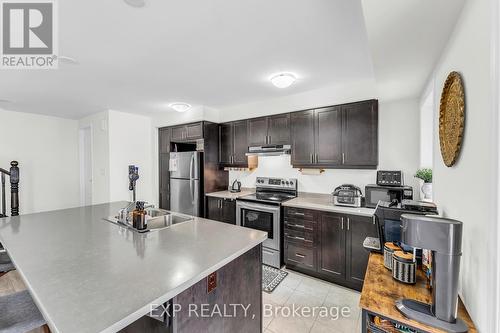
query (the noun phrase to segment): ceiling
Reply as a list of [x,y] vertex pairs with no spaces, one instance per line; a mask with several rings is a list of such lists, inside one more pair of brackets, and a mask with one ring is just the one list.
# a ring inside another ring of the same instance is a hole
[[422,92],[452,32],[465,0],[362,0],[367,32],[379,98],[388,100],[419,96]]
[[[185,0],[181,1],[147,0],[145,8],[134,8],[119,0],[106,1],[94,0],[78,1],[59,1],[59,54],[77,59],[78,64],[60,64],[58,70],[15,71],[7,70],[0,72],[0,107],[11,110],[45,114],[76,119],[93,113],[110,109],[141,114],[172,112],[165,105],[179,101],[216,108],[285,96],[343,83],[375,78],[382,88],[396,94],[418,95],[440,52],[458,14],[460,0],[362,0],[272,0],[235,1],[219,0]],[[280,70],[297,73],[299,81],[288,89],[276,89],[267,79]],[[393,92],[394,82],[405,83],[405,90]],[[415,79],[407,84],[403,80],[409,75]],[[6,104],[3,99],[13,101]]]

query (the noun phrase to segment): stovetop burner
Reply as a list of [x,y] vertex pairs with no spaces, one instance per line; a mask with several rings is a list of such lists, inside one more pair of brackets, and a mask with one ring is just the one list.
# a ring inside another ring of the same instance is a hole
[[238,198],[242,200],[259,201],[274,202],[281,203],[288,200],[295,198],[297,196],[292,194],[287,193],[267,192],[262,191],[252,194],[248,195]]
[[294,198],[297,196],[297,180],[295,179],[268,178],[264,177],[258,177],[256,181],[256,193],[244,196],[237,199],[241,200],[271,203],[278,204]]

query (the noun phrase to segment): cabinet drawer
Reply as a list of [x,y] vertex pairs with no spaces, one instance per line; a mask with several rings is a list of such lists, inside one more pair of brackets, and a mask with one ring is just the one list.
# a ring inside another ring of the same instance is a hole
[[293,230],[291,229],[285,228],[284,234],[285,242],[291,242],[296,243],[302,246],[310,247],[314,245],[314,234],[311,232]]
[[285,228],[298,230],[303,231],[314,232],[316,229],[316,222],[300,219],[295,218],[291,218],[285,217],[284,222]]
[[308,268],[314,268],[314,261],[315,263],[314,254],[314,249],[295,245],[287,243],[285,250],[285,260],[292,264],[297,264],[302,265]]
[[286,207],[285,212],[285,218],[290,219],[295,219],[312,221],[316,221],[317,220],[316,216],[317,214],[315,211],[298,208],[288,207]]

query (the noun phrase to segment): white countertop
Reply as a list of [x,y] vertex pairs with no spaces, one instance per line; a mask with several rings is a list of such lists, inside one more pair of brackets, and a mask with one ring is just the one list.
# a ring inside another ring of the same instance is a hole
[[79,332],[116,332],[149,312],[151,303],[162,304],[265,240],[267,236],[264,232],[199,218],[158,231],[140,234],[101,219],[112,215],[125,206],[125,202],[111,203],[0,219],[0,241],[8,251],[31,294],[48,323],[52,332],[74,333]]
[[363,207],[359,208],[341,206],[337,206],[333,204],[332,198],[332,194],[326,194],[312,193],[300,192],[296,198],[287,201],[282,204],[283,206],[300,208],[318,210],[335,212],[340,213],[358,215],[371,217],[374,213],[375,209]]
[[241,192],[234,193],[227,190],[225,191],[214,192],[206,194],[206,196],[213,197],[229,199],[236,199],[243,196],[249,195],[255,193],[255,189],[245,188],[241,189]]

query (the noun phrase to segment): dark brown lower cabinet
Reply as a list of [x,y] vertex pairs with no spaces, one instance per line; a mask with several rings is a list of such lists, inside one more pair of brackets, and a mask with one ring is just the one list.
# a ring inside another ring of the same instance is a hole
[[319,219],[319,241],[319,261],[317,269],[319,273],[329,276],[335,279],[345,279],[346,264],[346,253],[345,249],[346,241],[346,235],[344,231],[344,216],[337,214],[331,214],[321,213]]
[[[262,246],[258,245],[216,271],[215,275],[216,287],[208,292],[208,276],[202,279],[173,298],[168,308],[177,310],[175,316],[169,316],[165,323],[147,316],[141,318],[118,332],[121,333],[158,333],[185,332],[228,333],[243,332],[247,333],[262,332],[263,308],[261,288],[262,288]],[[245,306],[245,312],[241,306]]]
[[236,202],[234,199],[211,197],[207,197],[207,205],[206,218],[209,219],[227,223],[232,224],[236,224]]
[[368,261],[369,252],[362,245],[366,236],[377,237],[377,230],[372,218],[364,216],[340,214],[336,213],[285,207],[284,216],[284,260],[287,267],[307,274],[357,290],[361,290]]
[[346,262],[346,280],[355,285],[359,285],[361,289],[363,283],[369,257],[369,253],[362,245],[366,237],[378,237],[377,229],[373,218],[353,215],[349,215],[347,218],[347,230],[346,234],[347,238],[346,243],[346,258],[348,259]]

